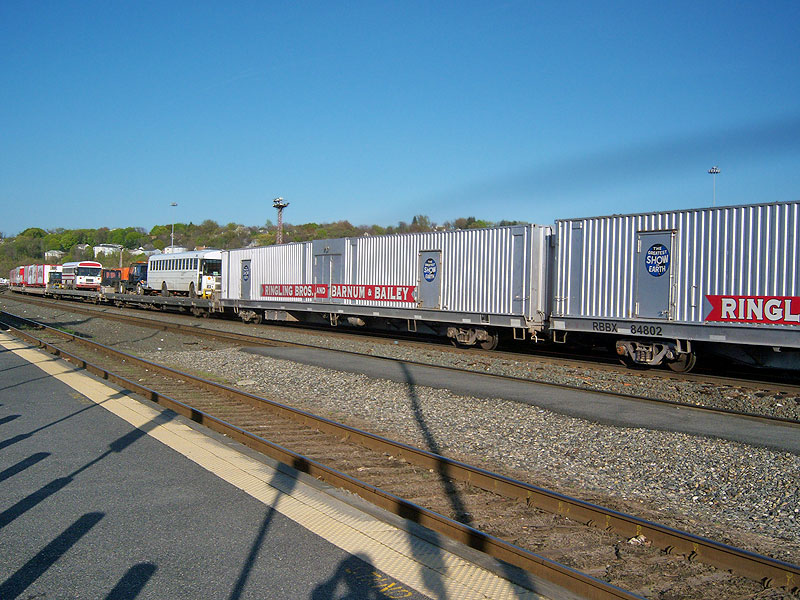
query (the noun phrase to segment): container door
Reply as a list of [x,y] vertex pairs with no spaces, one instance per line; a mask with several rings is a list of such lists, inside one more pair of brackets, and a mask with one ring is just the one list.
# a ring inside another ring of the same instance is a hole
[[512,313],[515,315],[522,315],[525,308],[525,301],[527,298],[525,291],[525,238],[524,234],[515,234],[512,238]]
[[581,316],[583,313],[583,290],[584,282],[589,280],[584,278],[583,267],[583,253],[584,247],[583,222],[571,222],[571,237],[569,259],[569,287],[567,296],[568,302],[568,308],[561,313],[571,316]]
[[637,237],[636,299],[634,316],[642,318],[659,319],[673,319],[671,308],[673,302],[671,297],[674,267],[673,262],[673,249],[674,231],[660,231],[656,232],[638,232]]
[[251,281],[252,277],[251,266],[251,259],[246,259],[241,261],[241,276],[240,299],[251,300]]
[[328,285],[329,293],[329,297],[323,301],[330,303],[342,303],[342,298],[333,298],[329,286],[342,283],[342,269],[343,263],[341,254],[323,254],[314,257],[314,283]]
[[418,300],[418,306],[422,308],[439,309],[441,302],[441,251],[422,251],[419,253]]

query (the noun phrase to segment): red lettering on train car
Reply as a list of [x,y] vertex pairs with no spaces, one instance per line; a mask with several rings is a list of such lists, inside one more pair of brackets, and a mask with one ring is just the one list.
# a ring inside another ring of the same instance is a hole
[[310,285],[276,284],[261,284],[261,297],[336,299],[345,299],[367,301],[381,301],[411,303],[415,303],[415,286],[385,285],[316,284]]
[[415,302],[414,296],[415,286],[385,285],[352,285],[338,284],[330,286],[330,297],[335,298],[368,301],[381,301],[411,303]]
[[313,286],[309,285],[281,284],[261,284],[261,297],[276,297],[299,298],[314,298]]
[[723,295],[705,295],[712,308],[705,321],[716,322],[763,323],[789,325],[800,325],[800,296],[745,296]]

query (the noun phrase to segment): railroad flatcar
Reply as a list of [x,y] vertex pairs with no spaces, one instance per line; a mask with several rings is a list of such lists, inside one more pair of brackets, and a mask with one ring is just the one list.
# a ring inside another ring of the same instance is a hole
[[247,320],[275,319],[304,320],[313,315],[322,316],[335,326],[341,319],[352,325],[401,324],[412,332],[420,328],[447,336],[459,344],[491,348],[497,345],[500,329],[514,331],[516,338],[535,337],[545,330],[549,304],[550,226],[524,225],[470,230],[446,231],[333,239],[222,252],[222,303]]
[[552,337],[561,342],[567,337],[602,337],[611,341],[620,357],[635,364],[656,365],[664,363],[679,372],[693,367],[698,347],[709,346],[741,360],[764,366],[800,369],[800,201],[563,220],[556,221],[557,249],[555,253],[554,295],[551,322]]
[[99,262],[89,261],[76,261],[62,264],[62,284],[65,289],[88,290],[92,290],[99,291],[101,284],[101,278],[102,266]]
[[159,292],[165,297],[175,293],[186,294],[191,297],[202,296],[210,296],[216,288],[221,274],[221,264],[222,252],[218,250],[205,250],[170,254],[155,255],[148,258],[146,286],[137,285],[137,293],[142,294],[148,289]]

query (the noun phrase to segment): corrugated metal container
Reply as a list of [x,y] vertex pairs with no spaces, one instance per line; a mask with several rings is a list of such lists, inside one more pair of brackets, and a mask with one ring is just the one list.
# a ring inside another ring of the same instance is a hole
[[[228,300],[254,300],[268,298],[262,295],[261,285],[301,285],[311,283],[311,256],[312,242],[302,242],[263,247],[238,249],[222,252],[222,298]],[[312,299],[293,296],[281,296],[270,294],[269,300],[302,301],[311,301]]]
[[[434,311],[454,315],[496,315],[520,317],[511,327],[542,326],[549,310],[550,227],[525,225],[494,228],[335,239],[229,251],[223,259],[223,301],[311,302],[327,305],[394,309],[392,316],[398,316],[397,309]],[[432,320],[436,316],[426,312],[426,319]]]
[[[399,284],[418,286],[417,303],[419,307],[444,311],[523,316],[527,319],[543,322],[549,303],[547,282],[550,228],[533,225],[520,226],[358,238],[351,241],[351,259],[347,264],[354,270],[348,274],[355,285],[382,284]],[[425,278],[425,264],[428,260],[437,269],[436,278],[437,287],[430,289]]]
[[[735,298],[729,302],[747,302],[747,298],[775,298],[790,319],[797,310],[791,298],[800,296],[800,202],[787,202],[580,219],[560,220],[556,223],[558,239],[553,316],[571,318],[662,320],[666,322],[700,324],[713,320],[714,303],[721,297]],[[731,304],[729,317],[735,312]]]

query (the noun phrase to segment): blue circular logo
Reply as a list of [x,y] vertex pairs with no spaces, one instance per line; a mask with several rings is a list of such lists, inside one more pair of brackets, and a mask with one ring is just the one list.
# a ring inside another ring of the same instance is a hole
[[670,259],[670,254],[669,249],[662,244],[655,244],[648,249],[645,258],[645,265],[648,273],[655,277],[659,277],[663,275],[668,271]]
[[428,258],[423,265],[423,276],[426,281],[431,282],[434,280],[437,274],[437,266],[436,261],[432,258]]
[[244,264],[242,268],[242,280],[246,282],[247,281],[249,280],[250,276],[250,268],[249,264]]

